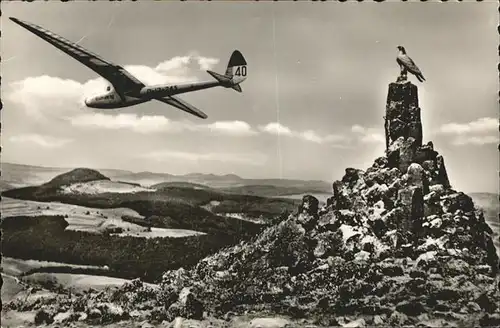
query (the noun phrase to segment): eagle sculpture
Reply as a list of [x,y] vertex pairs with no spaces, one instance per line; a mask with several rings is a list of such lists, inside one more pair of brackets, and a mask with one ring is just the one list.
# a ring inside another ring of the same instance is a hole
[[408,71],[414,75],[415,75],[417,79],[421,82],[425,81],[425,79],[422,73],[411,58],[406,54],[406,50],[403,46],[399,46],[397,47],[399,51],[397,58],[397,63],[399,64],[401,71],[401,76],[402,76],[404,80],[406,80]]

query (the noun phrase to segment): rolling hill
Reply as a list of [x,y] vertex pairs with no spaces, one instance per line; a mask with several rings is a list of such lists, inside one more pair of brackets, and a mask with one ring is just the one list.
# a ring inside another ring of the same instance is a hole
[[[72,168],[49,167],[29,165],[9,163],[2,162],[1,165],[1,191],[9,189],[43,184],[59,175],[72,170]],[[130,172],[121,170],[107,169],[99,170],[100,173],[106,176],[111,177],[129,174]]]

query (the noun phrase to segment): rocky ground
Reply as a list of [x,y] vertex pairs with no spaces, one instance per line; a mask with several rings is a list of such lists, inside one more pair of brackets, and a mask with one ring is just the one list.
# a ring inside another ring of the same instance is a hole
[[388,157],[380,157],[365,171],[348,168],[342,180],[334,183],[334,195],[323,208],[318,208],[318,199],[306,195],[299,211],[278,224],[267,229],[252,240],[221,251],[201,261],[191,270],[181,269],[165,273],[159,286],[151,286],[136,280],[120,289],[74,295],[53,295],[47,298],[31,297],[16,300],[4,306],[8,309],[19,311],[36,311],[35,322],[80,322],[105,324],[123,320],[152,323],[173,322],[178,317],[196,320],[217,318],[229,321],[242,315],[283,315],[295,321],[306,317],[311,324],[322,326],[398,326],[413,325],[428,326],[443,325],[468,326],[472,325],[495,326],[500,324],[498,258],[490,235],[492,231],[485,222],[481,211],[476,209],[470,197],[447,186],[439,167],[423,163],[427,161],[439,162],[437,153],[429,151],[431,158],[411,163],[404,173],[399,170],[402,156],[395,157],[392,152],[402,152],[404,145],[402,141],[388,150]]
[[[154,286],[135,280],[118,289],[85,293],[81,295],[57,294],[43,298],[28,295],[4,305],[11,314],[32,311],[35,322],[69,325],[94,324],[106,325],[122,321],[121,326],[131,325],[194,326],[242,326],[281,327],[332,326],[355,327],[372,326],[463,327],[500,325],[500,288],[499,259],[492,241],[492,231],[469,196],[452,188],[447,176],[443,158],[434,149],[432,142],[422,145],[417,123],[402,125],[388,123],[388,147],[385,156],[376,159],[367,170],[348,168],[343,178],[333,183],[333,195],[321,209],[317,198],[306,196],[297,212],[246,242],[222,250],[200,261],[195,267],[166,272],[159,284]],[[396,111],[395,119],[410,121],[418,105],[400,99],[401,93],[415,95],[416,89],[403,82],[389,91],[388,110]],[[419,114],[412,119],[419,121]]]

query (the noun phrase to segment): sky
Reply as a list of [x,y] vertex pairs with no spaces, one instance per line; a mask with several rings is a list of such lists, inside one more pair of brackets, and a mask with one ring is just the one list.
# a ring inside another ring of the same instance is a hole
[[[3,2],[1,19],[2,79],[2,161],[43,166],[109,168],[182,174],[195,172],[238,175],[249,178],[281,178],[334,180],[342,178],[347,166],[366,170],[385,150],[383,121],[388,85],[400,75],[396,59],[398,45],[403,45],[428,80],[421,84],[410,74],[409,79],[418,86],[425,142],[432,140],[435,148],[443,156],[453,188],[467,192],[498,192],[498,174],[498,13],[496,2],[468,3],[432,3],[204,2],[77,2],[33,3]],[[160,102],[151,102],[118,110],[89,109],[82,105],[84,97],[105,90],[106,83],[91,70],[28,31],[8,20],[9,15],[36,24],[75,42],[111,62],[121,65],[146,84],[210,81],[207,69],[223,73],[233,49],[241,50],[248,63],[248,79],[242,83],[243,94],[225,88],[216,88],[180,95],[182,99],[203,110],[209,117],[203,120]]]

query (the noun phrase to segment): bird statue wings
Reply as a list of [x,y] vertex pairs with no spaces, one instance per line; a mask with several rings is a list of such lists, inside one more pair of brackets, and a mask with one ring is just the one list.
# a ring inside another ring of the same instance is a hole
[[397,62],[400,66],[401,72],[401,77],[405,80],[406,80],[408,71],[414,75],[415,75],[417,79],[421,82],[425,81],[425,79],[422,73],[410,57],[406,54],[406,49],[402,46],[398,46],[399,53],[397,57]]

